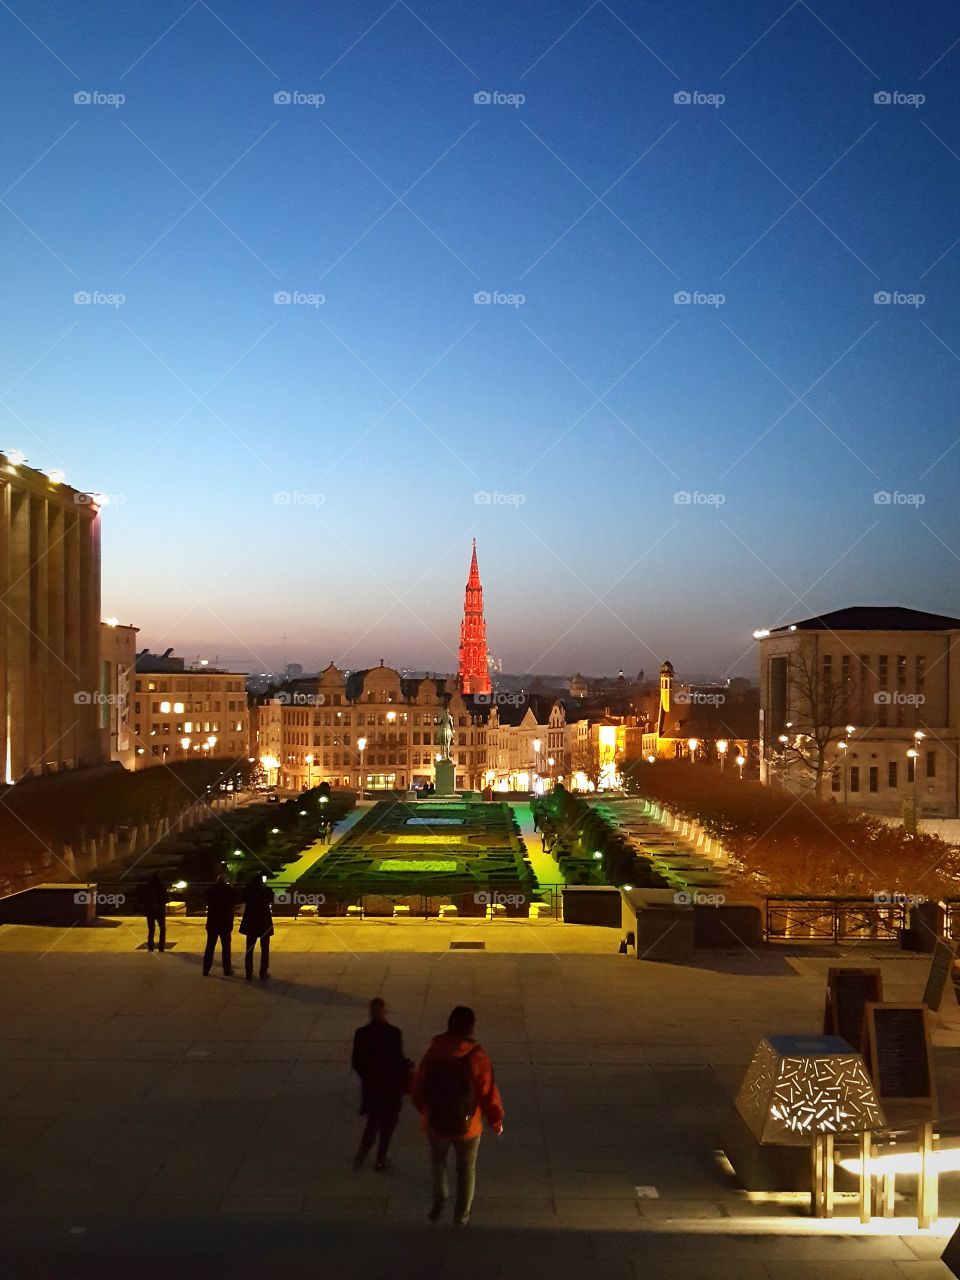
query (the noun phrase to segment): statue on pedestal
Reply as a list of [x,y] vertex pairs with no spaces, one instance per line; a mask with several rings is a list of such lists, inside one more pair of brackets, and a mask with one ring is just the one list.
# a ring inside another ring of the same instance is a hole
[[453,729],[453,721],[448,709],[445,708],[438,721],[435,737],[435,743],[441,750],[441,759],[450,760],[454,734]]

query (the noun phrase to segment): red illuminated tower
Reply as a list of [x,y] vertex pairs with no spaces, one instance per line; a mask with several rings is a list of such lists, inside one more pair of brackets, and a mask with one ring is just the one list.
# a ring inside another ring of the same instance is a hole
[[489,694],[491,690],[483,604],[483,593],[479,573],[476,549],[476,541],[474,538],[470,570],[465,592],[464,613],[461,629],[459,656],[459,686],[463,694]]

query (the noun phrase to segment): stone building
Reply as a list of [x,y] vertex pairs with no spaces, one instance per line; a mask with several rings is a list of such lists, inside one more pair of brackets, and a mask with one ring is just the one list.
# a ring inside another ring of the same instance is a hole
[[143,650],[136,658],[132,719],[138,769],[175,761],[206,756],[234,760],[247,759],[250,753],[250,720],[247,702],[245,673],[223,671],[204,663],[191,667],[169,650],[160,655]]

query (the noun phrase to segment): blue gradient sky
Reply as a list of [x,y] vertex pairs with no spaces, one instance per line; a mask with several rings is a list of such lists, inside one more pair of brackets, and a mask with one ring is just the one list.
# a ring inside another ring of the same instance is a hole
[[[681,669],[753,672],[752,628],[851,603],[892,602],[956,613],[960,255],[956,214],[960,188],[960,14],[953,5],[680,0],[670,5],[577,0],[309,3],[34,3],[0,8],[0,69],[6,89],[1,147],[0,445],[116,498],[104,513],[104,612],[140,624],[142,643],[257,666],[288,660],[452,669],[471,537],[478,537],[491,648],[509,670],[651,670],[666,655]],[[874,305],[879,290],[925,294],[923,306]],[[923,106],[874,104],[875,91],[925,94]],[[523,306],[474,304],[475,291],[525,294]],[[74,104],[76,91],[125,94],[123,106]],[[125,294],[123,306],[74,304],[76,291]],[[324,294],[322,306],[274,304],[276,291]],[[274,104],[277,91],[326,95],[324,106]],[[673,102],[681,90],[726,95],[722,107]],[[726,295],[722,306],[675,304],[681,290]],[[477,91],[526,95],[523,106],[474,103]],[[876,490],[923,495],[923,503],[874,503]],[[723,499],[677,504],[681,491]]]

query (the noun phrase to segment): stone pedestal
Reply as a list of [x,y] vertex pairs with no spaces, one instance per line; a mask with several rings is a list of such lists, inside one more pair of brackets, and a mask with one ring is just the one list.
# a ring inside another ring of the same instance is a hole
[[446,759],[435,760],[435,794],[439,796],[455,796],[455,766],[452,760]]

